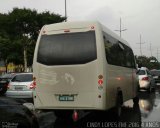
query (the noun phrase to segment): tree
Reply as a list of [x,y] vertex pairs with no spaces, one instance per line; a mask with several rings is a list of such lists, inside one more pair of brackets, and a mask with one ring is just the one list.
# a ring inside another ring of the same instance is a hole
[[8,24],[7,25],[8,18],[6,14],[0,14],[0,20],[1,18],[0,23],[0,29],[1,27],[0,32],[0,61],[3,61],[5,65],[6,69],[6,73],[7,71],[8,63],[12,60],[13,56],[13,54],[8,54],[12,52],[12,43],[10,43],[11,41],[7,32],[6,31]]
[[4,63],[6,68],[6,72],[7,72],[7,68],[8,64],[9,61],[7,60],[9,59],[8,52],[10,51],[10,47],[8,46],[9,40],[10,39],[7,39],[6,35],[4,36],[5,35],[0,35],[0,43],[1,41],[0,46],[0,57],[3,62],[4,60]]
[[153,57],[139,56],[134,57],[136,58],[136,61],[140,69],[140,67],[147,67],[149,69],[160,69],[160,64],[156,58],[156,57],[151,56]]
[[[33,55],[34,51],[35,43],[37,39],[39,32],[43,25],[48,24],[54,23],[61,22],[65,20],[65,17],[63,17],[57,14],[51,13],[48,11],[40,13],[39,13],[35,10],[28,9],[24,8],[22,9],[14,8],[12,11],[7,14],[0,14],[0,28],[1,26],[3,31],[0,31],[0,33],[7,33],[4,35],[8,35],[4,37],[6,38],[1,39],[3,38],[0,39],[0,45],[2,45],[3,45],[3,48],[7,45],[8,51],[6,49],[6,58],[10,58],[10,52],[14,50],[14,52],[11,58],[12,61],[18,64],[24,64],[25,70],[26,71],[27,66],[31,66],[32,65]],[[1,52],[1,56],[5,56],[3,54],[5,53]],[[16,58],[14,57],[13,56],[13,55],[17,55]],[[8,41],[5,41],[5,39],[8,39]],[[6,45],[4,45],[4,41]]]

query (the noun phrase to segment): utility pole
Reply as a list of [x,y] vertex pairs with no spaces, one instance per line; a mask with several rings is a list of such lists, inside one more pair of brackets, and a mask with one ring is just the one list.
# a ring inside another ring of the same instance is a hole
[[120,33],[120,38],[121,36],[121,32],[128,30],[126,29],[122,29],[122,25],[121,18],[120,19],[120,29],[119,30],[115,30],[115,31],[119,31]]
[[145,43],[146,42],[142,43],[141,40],[141,33],[140,35],[140,43],[136,43],[139,44],[140,44],[140,54],[142,57],[142,49],[141,45]]
[[157,47],[157,61],[158,59],[159,55],[158,57],[159,52],[158,51],[159,49]]
[[151,58],[152,56],[152,51],[151,44],[150,42],[150,46]]
[[66,3],[67,5],[66,0],[65,1],[65,19],[66,17],[65,22],[67,22],[67,7]]

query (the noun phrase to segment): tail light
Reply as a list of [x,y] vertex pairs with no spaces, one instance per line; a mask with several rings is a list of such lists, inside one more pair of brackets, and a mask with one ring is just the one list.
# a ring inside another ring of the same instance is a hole
[[98,84],[101,85],[103,84],[103,76],[101,75],[98,76],[99,80],[98,78]]
[[142,80],[149,81],[149,77],[143,77]]
[[36,81],[33,81],[30,85],[30,89],[35,89],[36,87]]
[[98,89],[101,90],[103,89],[103,75],[99,75],[98,78]]
[[66,32],[66,33],[71,31],[69,29],[65,29],[64,32]]
[[7,87],[8,90],[10,88],[10,84],[9,83],[4,86],[8,86]]
[[33,77],[33,81],[30,85],[30,89],[35,89],[36,87],[36,79],[37,78]]

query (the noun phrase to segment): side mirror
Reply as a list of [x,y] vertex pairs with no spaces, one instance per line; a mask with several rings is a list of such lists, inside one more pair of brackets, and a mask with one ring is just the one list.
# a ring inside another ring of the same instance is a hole
[[136,73],[137,75],[139,72],[139,70],[137,70]]

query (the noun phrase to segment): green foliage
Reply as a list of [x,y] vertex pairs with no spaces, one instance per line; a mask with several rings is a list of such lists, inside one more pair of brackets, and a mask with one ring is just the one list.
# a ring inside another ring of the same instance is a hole
[[39,32],[43,25],[48,24],[61,22],[65,20],[65,18],[57,14],[51,13],[48,11],[40,13],[39,13],[35,10],[28,9],[24,8],[23,9],[15,8],[12,11],[6,14],[1,14],[0,12],[0,59],[5,61],[6,64],[10,62],[14,62],[16,64],[23,64],[23,52],[24,48],[28,50],[27,51],[28,66],[30,66],[32,65],[33,55],[34,51],[35,43],[37,39]]
[[9,40],[7,35],[3,33],[0,33],[0,51],[1,49],[0,53],[0,57],[4,60],[2,61],[7,62],[9,55],[8,57],[8,52],[9,52],[11,48],[10,45],[7,44],[11,41]]
[[149,69],[160,69],[160,64],[156,58],[152,56],[153,57],[139,56],[135,56],[137,64],[138,64],[139,68],[142,67],[147,67]]

